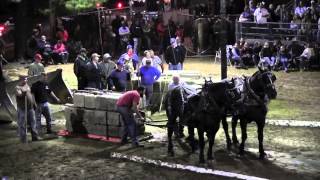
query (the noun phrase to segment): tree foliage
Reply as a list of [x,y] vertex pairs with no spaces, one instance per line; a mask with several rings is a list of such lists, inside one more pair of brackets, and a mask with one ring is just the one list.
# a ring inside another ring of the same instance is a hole
[[106,0],[65,0],[65,6],[68,10],[79,11],[95,7],[97,3],[100,3],[108,1]]

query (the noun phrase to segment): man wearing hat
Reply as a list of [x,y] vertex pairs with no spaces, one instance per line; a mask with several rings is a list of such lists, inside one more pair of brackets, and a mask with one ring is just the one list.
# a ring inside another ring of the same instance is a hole
[[81,48],[79,53],[76,58],[74,62],[74,73],[77,78],[78,86],[78,90],[84,90],[87,84],[86,73],[86,65],[89,61],[88,57],[87,56],[87,52],[85,48]]
[[110,88],[113,90],[121,92],[125,92],[127,89],[127,82],[131,80],[130,72],[123,68],[124,64],[122,62],[118,61],[117,64],[117,69],[114,69],[111,73],[108,79],[108,87],[110,84]]
[[22,143],[26,143],[27,141],[27,124],[29,124],[31,128],[31,131],[32,141],[36,141],[39,140],[38,134],[36,126],[35,115],[34,106],[35,108],[35,103],[33,95],[31,94],[31,90],[29,85],[27,83],[27,76],[21,76],[23,75],[19,76],[19,83],[16,87],[15,91],[16,97],[17,106],[18,122],[17,120],[18,127],[18,131],[20,139]]
[[37,55],[36,53],[34,57],[34,61],[29,67],[28,72],[28,76],[34,76],[39,75],[43,72],[45,72],[44,69],[44,67],[42,63],[41,64],[42,58],[41,54],[37,53]]
[[102,72],[102,76],[104,80],[102,85],[104,86],[103,89],[106,89],[108,84],[108,90],[111,90],[111,86],[107,83],[107,79],[108,79],[111,73],[116,67],[116,64],[110,59],[112,58],[109,53],[105,53],[103,56],[103,61],[99,64],[101,68]]
[[87,86],[85,86],[89,88],[102,89],[101,82],[102,75],[101,68],[98,63],[100,55],[96,53],[93,53],[91,56],[91,62],[87,63],[86,68],[87,82]]
[[145,88],[146,89],[145,93],[146,97],[146,106],[149,106],[150,104],[150,100],[152,96],[153,92],[153,84],[160,78],[161,74],[161,72],[156,68],[151,65],[151,59],[146,59],[146,65],[143,66],[139,69],[138,76],[141,76],[141,86]]

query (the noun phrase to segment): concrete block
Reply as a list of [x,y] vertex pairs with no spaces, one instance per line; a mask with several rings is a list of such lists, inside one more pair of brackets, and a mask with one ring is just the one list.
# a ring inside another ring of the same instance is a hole
[[109,100],[108,102],[108,97],[105,93],[104,95],[97,95],[95,99],[96,102],[95,103],[96,109],[103,110],[108,110],[108,106]]
[[108,126],[107,132],[107,136],[110,137],[117,137],[121,138],[121,136],[122,128],[117,126]]
[[84,107],[85,97],[86,93],[74,93],[73,96],[73,102],[75,107]]
[[107,112],[105,111],[95,110],[94,113],[94,121],[93,119],[94,124],[99,125],[105,125],[106,127],[107,123]]
[[108,111],[107,114],[107,124],[110,126],[121,126],[121,117],[120,113],[116,112],[112,112]]
[[85,125],[89,125],[96,124],[95,117],[95,110],[93,110],[85,109],[84,111],[83,120],[83,124]]
[[90,109],[94,109],[96,108],[95,104],[96,100],[95,102],[96,95],[90,94],[87,93],[84,97],[84,107]]

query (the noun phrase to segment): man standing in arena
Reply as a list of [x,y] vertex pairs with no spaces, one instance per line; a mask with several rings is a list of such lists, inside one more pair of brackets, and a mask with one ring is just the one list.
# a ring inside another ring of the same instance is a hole
[[29,67],[28,72],[28,76],[33,76],[40,75],[43,71],[44,73],[44,67],[42,63],[41,64],[42,59],[42,56],[41,55],[37,53],[37,55],[36,53],[34,57],[34,61]]
[[89,61],[88,57],[87,56],[87,52],[85,48],[81,48],[79,53],[74,63],[74,73],[77,78],[78,86],[78,90],[84,90],[87,84],[86,75],[86,65]]

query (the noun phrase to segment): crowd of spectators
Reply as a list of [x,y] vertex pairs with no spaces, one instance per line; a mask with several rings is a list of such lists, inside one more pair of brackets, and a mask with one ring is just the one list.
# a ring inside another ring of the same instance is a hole
[[267,67],[271,70],[282,70],[288,72],[289,69],[294,70],[294,69],[303,71],[308,69],[315,65],[319,65],[319,53],[320,47],[315,43],[310,43],[302,44],[298,41],[294,40],[284,43],[279,40],[275,40],[274,42],[265,41],[265,42],[256,41],[252,44],[246,41],[242,38],[240,41],[235,43],[232,47],[228,49],[228,57],[234,65],[238,68],[246,68],[252,66],[257,66],[262,65]]
[[[313,0],[300,0],[295,2],[298,3],[288,10],[286,4],[279,4],[276,6],[273,4],[268,4],[264,1],[260,1],[250,0],[247,6],[245,6],[244,11],[240,15],[239,22],[254,22],[261,26],[269,22],[275,22],[279,23],[278,28],[282,28],[286,31],[298,36],[295,38],[299,38],[302,40],[310,40],[315,39],[320,42],[320,3]],[[277,25],[273,24],[272,27],[277,27]],[[306,36],[306,38],[301,38],[299,37]]]
[[41,24],[37,24],[33,30],[32,33],[31,37],[28,39],[27,44],[27,55],[26,53],[27,58],[31,58],[35,56],[35,54],[39,54],[43,57],[43,61],[44,65],[61,63],[63,64],[67,63],[69,58],[69,54],[67,49],[66,44],[69,38],[68,32],[62,27],[58,27],[56,32],[56,36],[50,41],[48,41],[46,36],[43,33]]

